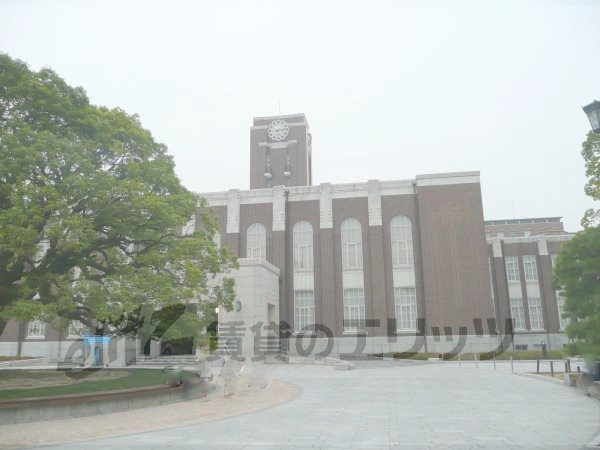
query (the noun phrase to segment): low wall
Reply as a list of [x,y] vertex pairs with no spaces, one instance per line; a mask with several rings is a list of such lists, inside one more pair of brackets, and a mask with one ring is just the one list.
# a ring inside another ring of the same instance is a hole
[[[336,357],[347,354],[375,354],[399,352],[460,353],[477,353],[497,351],[501,348],[506,349],[513,349],[513,340],[512,336],[488,335],[477,336],[479,335],[404,336],[400,335],[391,337],[383,336],[355,336],[333,337],[329,338],[321,337],[294,335],[290,338],[281,340],[282,345],[286,346],[289,356],[329,356]],[[525,344],[529,346],[529,350],[541,349],[541,341],[548,341],[548,334],[527,335],[514,335],[514,344]],[[565,339],[564,334],[551,335],[550,344],[547,348],[548,350],[561,349]]]
[[88,416],[149,407],[191,399],[214,390],[214,386],[202,380],[193,380],[188,384],[183,384],[179,386],[168,386],[164,385],[84,394],[73,394],[57,396],[29,398],[0,401],[0,424],[17,423]]
[[427,336],[413,336],[373,337],[369,336],[363,337],[352,336],[327,338],[307,336],[291,336],[286,342],[289,356],[305,356],[336,357],[349,354],[362,354],[362,355],[412,351],[417,352],[431,352],[435,353],[444,352],[488,352],[499,348],[500,338],[497,336],[470,336],[443,336],[439,337]]
[[591,383],[589,387],[588,388],[588,392],[591,396],[595,398],[600,399],[600,381],[596,381],[592,383]]
[[49,363],[48,358],[31,358],[29,359],[23,359],[7,361],[0,361],[0,368],[13,367],[20,367],[39,366],[48,365]]

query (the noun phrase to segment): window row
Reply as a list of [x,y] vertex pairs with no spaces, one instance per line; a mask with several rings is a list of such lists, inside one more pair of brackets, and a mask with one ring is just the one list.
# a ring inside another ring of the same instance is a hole
[[[45,338],[45,333],[46,323],[40,319],[36,319],[28,322],[27,333],[27,338]],[[69,323],[67,331],[67,337],[81,337],[85,333],[85,327],[80,321],[74,320]]]
[[[343,290],[343,324],[344,332],[354,333],[355,332],[366,332],[366,324],[364,291],[361,287]],[[415,287],[398,287],[394,289],[395,313],[397,331],[404,332],[417,332],[417,307]],[[294,294],[294,332],[315,332],[315,303],[313,290],[296,290]]]
[[[528,302],[530,325],[530,329],[533,331],[539,331],[544,330],[544,324],[542,304],[541,298],[537,297],[530,297],[527,302]],[[515,331],[525,331],[527,330],[524,312],[523,298],[510,298],[511,317],[513,321],[513,326]],[[564,330],[569,323],[569,319],[564,316],[565,312],[564,308],[566,300],[564,296],[558,295],[557,298],[557,308],[559,316],[559,321],[560,329]]]
[[[393,266],[414,266],[412,231],[411,221],[406,216],[397,216],[392,219],[390,223],[391,250]],[[359,221],[353,218],[348,218],[341,223],[342,268],[363,268],[362,232],[362,227]],[[313,269],[313,232],[312,225],[306,221],[300,221],[293,226],[293,259],[294,269]],[[254,223],[247,229],[247,258],[266,258],[266,230],[263,224]],[[215,237],[215,244],[220,245],[220,236],[218,233]]]
[[[535,255],[524,255],[522,258],[525,277],[525,281],[538,281],[538,277],[537,264]],[[520,274],[518,256],[506,256],[505,260],[507,279],[510,282],[516,282],[520,281]]]

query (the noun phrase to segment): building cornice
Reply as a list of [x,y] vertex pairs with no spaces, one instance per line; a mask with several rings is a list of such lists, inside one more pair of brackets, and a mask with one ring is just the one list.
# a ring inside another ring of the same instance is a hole
[[[391,180],[387,181],[371,180],[367,182],[335,184],[325,183],[313,186],[282,187],[288,195],[287,201],[299,201],[322,200],[322,190],[324,186],[332,200],[350,198],[368,198],[370,194],[376,203],[376,196],[407,195],[415,195],[415,188],[421,186],[437,186],[459,184],[479,183],[479,172],[459,172],[455,173],[426,175],[417,175],[416,179],[408,180]],[[281,188],[277,186],[273,188],[246,190],[233,190],[239,194],[239,205],[267,203],[272,203],[274,198],[274,189]],[[198,196],[206,199],[210,207],[227,206],[231,191],[213,192],[198,194]]]
[[245,266],[243,267],[252,266],[260,266],[265,268],[273,273],[279,277],[280,270],[275,266],[264,259],[260,258],[239,258],[238,263],[240,267]]
[[416,175],[416,183],[417,187],[462,184],[480,183],[480,172],[476,171],[471,171],[469,172],[464,172],[446,173],[434,174]]
[[[304,122],[286,122],[289,127],[293,127],[308,126],[307,122],[303,121]],[[265,130],[268,128],[269,124],[264,124],[266,125],[254,125],[249,128],[252,130]],[[278,118],[273,118],[274,121]]]
[[[534,243],[539,245],[541,239],[547,242],[562,242],[567,241],[573,238],[575,234],[562,234],[560,235],[538,235],[514,237],[508,237],[500,238],[496,237],[486,238],[487,244],[493,244],[497,241],[506,244]],[[542,248],[544,245],[542,242]]]

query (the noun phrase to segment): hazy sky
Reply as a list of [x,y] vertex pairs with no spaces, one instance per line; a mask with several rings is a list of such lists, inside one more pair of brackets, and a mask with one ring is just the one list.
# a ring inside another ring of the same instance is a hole
[[517,217],[563,216],[568,230],[577,230],[584,210],[595,205],[583,193],[585,178],[580,149],[590,125],[580,107],[600,96],[600,1],[397,1],[391,2],[229,1],[18,1],[0,0],[0,50],[25,61],[34,69],[49,65],[71,84],[83,86],[93,102],[139,114],[143,123],[174,154],[177,173],[189,189],[200,192],[249,187],[249,128],[253,117],[278,114],[306,113],[313,136],[313,181],[334,183],[415,178],[416,174],[472,170],[480,170],[486,219],[508,218]]

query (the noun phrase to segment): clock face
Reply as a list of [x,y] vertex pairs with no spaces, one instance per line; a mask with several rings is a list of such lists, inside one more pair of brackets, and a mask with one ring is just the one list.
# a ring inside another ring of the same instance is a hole
[[268,127],[268,137],[275,141],[280,141],[284,139],[288,136],[289,132],[289,126],[284,120],[278,119],[270,123]]

